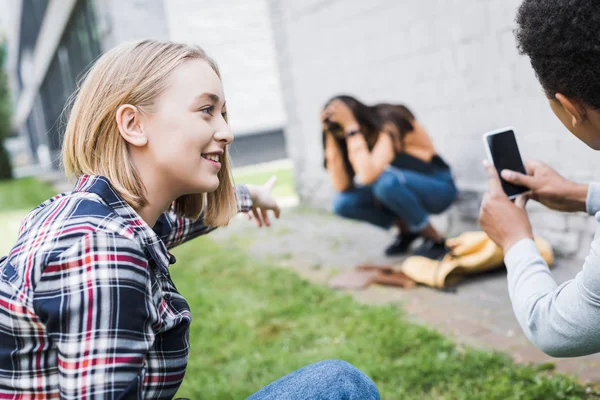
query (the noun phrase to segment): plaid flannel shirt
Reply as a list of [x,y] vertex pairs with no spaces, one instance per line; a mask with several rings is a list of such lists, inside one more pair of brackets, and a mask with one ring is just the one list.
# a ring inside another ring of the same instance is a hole
[[[190,309],[185,299],[179,294],[170,277],[168,267],[174,260],[167,249],[213,230],[200,219],[196,221],[177,217],[172,213],[163,213],[152,230],[114,190],[107,179],[99,176],[82,176],[71,193],[56,196],[33,210],[23,221],[17,243],[8,256],[0,260],[0,399],[99,399],[172,399],[184,377],[189,349]],[[252,207],[247,187],[237,186],[239,211],[247,211]]]

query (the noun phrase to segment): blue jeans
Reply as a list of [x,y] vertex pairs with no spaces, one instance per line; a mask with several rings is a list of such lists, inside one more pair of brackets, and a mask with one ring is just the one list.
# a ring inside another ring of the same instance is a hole
[[247,400],[358,400],[380,400],[380,395],[374,383],[363,373],[347,362],[338,360],[328,360],[309,365],[283,377],[250,396]]
[[383,228],[388,228],[400,219],[407,223],[411,232],[419,232],[429,225],[429,214],[441,214],[453,203],[457,195],[457,190],[451,172],[447,170],[441,170],[432,174],[425,174],[409,170],[399,169],[389,166],[373,184],[357,187],[338,194],[334,200],[333,209],[336,214],[348,218],[365,221]]

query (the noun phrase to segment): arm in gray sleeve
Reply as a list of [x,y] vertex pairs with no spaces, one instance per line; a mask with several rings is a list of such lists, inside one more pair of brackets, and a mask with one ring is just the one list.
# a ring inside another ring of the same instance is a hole
[[[534,242],[529,239],[522,240],[510,249],[505,258],[508,274],[508,288],[514,311],[518,321],[527,336],[536,346],[549,355],[556,357],[575,357],[600,352],[600,228],[598,228],[582,270],[573,280],[557,285],[547,265],[540,255]],[[600,209],[600,185],[590,186],[587,204],[590,213]],[[600,213],[595,219],[600,220]]]
[[588,194],[586,204],[588,214],[592,215],[596,215],[600,210],[600,183],[590,183],[588,186]]

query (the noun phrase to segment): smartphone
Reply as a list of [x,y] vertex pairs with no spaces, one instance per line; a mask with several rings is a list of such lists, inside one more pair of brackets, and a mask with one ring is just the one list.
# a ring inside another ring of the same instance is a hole
[[[489,161],[493,164],[499,173],[506,169],[526,174],[526,169],[522,160],[517,143],[513,126],[500,129],[485,133],[483,137],[484,144],[486,149]],[[504,191],[510,199],[514,199],[519,195],[529,191],[527,187],[512,184],[506,181],[500,176],[499,177]]]

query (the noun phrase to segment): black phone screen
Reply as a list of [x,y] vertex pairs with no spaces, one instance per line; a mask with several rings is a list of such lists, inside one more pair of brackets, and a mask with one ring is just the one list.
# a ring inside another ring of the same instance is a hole
[[[514,133],[511,129],[506,131],[487,136],[486,138],[494,166],[495,166],[499,173],[503,170],[506,169],[526,174],[526,170],[521,157]],[[500,177],[501,182],[504,192],[510,197],[527,192],[529,189],[523,186],[511,184]]]

